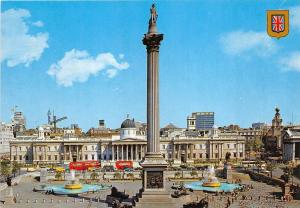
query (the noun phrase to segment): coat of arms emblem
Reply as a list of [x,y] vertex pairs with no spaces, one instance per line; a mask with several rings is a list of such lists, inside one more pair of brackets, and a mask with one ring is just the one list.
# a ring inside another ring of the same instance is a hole
[[289,11],[287,10],[268,10],[267,13],[267,32],[269,36],[279,38],[283,37],[288,35],[289,31]]

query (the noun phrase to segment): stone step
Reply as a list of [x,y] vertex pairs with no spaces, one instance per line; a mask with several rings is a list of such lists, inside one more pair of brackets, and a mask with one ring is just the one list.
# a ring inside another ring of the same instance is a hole
[[154,194],[149,195],[147,194],[143,194],[142,196],[136,204],[136,207],[141,208],[162,208],[160,207],[167,208],[173,208],[175,207],[175,203],[172,198],[168,195]]

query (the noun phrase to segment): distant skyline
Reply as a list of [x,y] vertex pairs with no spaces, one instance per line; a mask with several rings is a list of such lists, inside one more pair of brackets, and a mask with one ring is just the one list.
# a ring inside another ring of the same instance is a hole
[[[15,105],[25,114],[28,128],[47,123],[47,111],[54,110],[57,117],[67,116],[68,119],[58,124],[61,128],[77,122],[84,130],[98,126],[98,120],[104,119],[107,127],[118,128],[128,114],[137,121],[146,122],[146,50],[141,39],[148,29],[149,11],[152,2],[138,1],[47,2],[21,2],[1,1],[1,121],[9,122],[12,116],[11,110]],[[291,122],[300,125],[300,4],[296,1],[252,1],[248,0],[222,1],[203,1],[182,2],[156,1],[158,16],[158,30],[165,35],[160,50],[160,118],[161,128],[171,122],[180,127],[186,127],[186,117],[193,112],[208,111],[215,111],[215,123],[219,126],[238,124],[242,127],[247,127],[256,122],[266,122],[270,124],[275,112],[274,108],[278,106],[285,124]],[[279,39],[270,38],[266,32],[266,9],[290,9],[290,31],[287,37]]]

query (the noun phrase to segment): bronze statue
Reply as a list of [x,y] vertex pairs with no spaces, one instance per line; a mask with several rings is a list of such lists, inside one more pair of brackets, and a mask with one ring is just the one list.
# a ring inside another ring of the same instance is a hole
[[158,15],[156,11],[155,4],[152,4],[152,7],[150,9],[151,17],[149,21],[149,25],[156,24],[157,19]]

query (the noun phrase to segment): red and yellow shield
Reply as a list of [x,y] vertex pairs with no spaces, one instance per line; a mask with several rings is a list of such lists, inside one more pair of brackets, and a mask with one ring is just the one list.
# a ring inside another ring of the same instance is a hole
[[269,36],[279,38],[283,37],[288,35],[289,31],[289,10],[268,10],[267,13],[267,32]]

